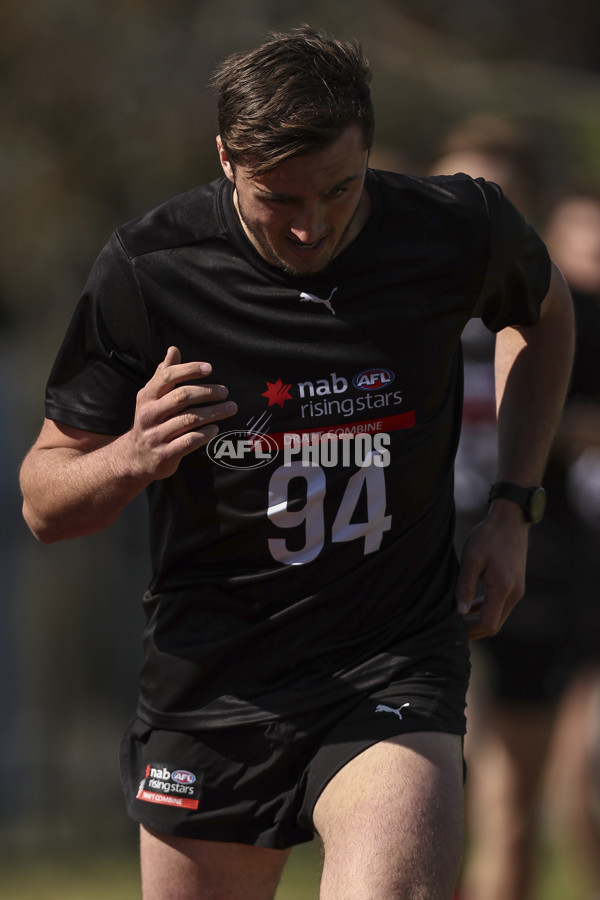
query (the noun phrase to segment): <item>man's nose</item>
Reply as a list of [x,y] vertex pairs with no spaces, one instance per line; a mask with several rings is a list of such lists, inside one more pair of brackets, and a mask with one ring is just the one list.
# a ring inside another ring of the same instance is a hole
[[302,243],[307,244],[311,244],[320,239],[323,235],[325,230],[319,205],[311,206],[305,207],[295,212],[291,225],[291,231],[295,238]]

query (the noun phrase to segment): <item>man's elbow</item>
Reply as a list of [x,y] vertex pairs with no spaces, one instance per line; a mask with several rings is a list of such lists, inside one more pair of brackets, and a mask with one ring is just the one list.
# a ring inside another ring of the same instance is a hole
[[58,542],[62,536],[58,531],[54,524],[42,516],[24,499],[22,507],[22,514],[26,524],[33,535],[40,543],[49,544]]

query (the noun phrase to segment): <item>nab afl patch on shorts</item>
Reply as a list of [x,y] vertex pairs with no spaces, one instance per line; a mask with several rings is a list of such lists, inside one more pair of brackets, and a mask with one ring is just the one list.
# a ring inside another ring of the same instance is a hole
[[200,785],[198,775],[186,769],[169,766],[162,763],[148,763],[145,770],[145,774],[139,785],[136,799],[146,802],[195,810],[198,809]]

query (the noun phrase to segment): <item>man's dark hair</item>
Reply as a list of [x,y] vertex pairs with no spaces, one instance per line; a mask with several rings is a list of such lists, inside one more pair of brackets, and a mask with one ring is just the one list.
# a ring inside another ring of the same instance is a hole
[[272,33],[264,44],[254,50],[234,54],[226,58],[215,71],[212,82],[218,91],[218,118],[220,134],[231,163],[249,165],[256,174],[263,174],[291,157],[317,152],[336,140],[349,125],[356,123],[362,128],[366,150],[370,149],[373,139],[374,117],[369,85],[371,76],[368,63],[357,41],[329,38],[307,25],[286,34]]

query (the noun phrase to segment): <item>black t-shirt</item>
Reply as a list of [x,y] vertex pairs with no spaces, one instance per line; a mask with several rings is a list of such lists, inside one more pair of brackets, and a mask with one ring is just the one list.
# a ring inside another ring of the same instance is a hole
[[[365,661],[380,657],[393,642],[414,634],[452,604],[457,565],[453,553],[453,462],[460,428],[462,389],[460,334],[470,318],[480,315],[490,329],[535,323],[549,282],[549,258],[542,243],[495,185],[463,176],[419,178],[369,171],[366,184],[373,203],[371,217],[357,238],[318,275],[291,276],[264,260],[246,238],[233,207],[231,184],[224,178],[169,201],[116,231],[95,264],[50,377],[46,402],[47,417],[92,432],[119,435],[132,425],[137,391],[149,380],[170,344],[180,347],[183,361],[204,360],[213,364],[211,382],[226,384],[239,412],[221,424],[221,437],[182,459],[175,475],[148,486],[153,574],[145,601],[148,620],[140,709],[150,722],[244,720],[289,711],[290,704],[313,706],[345,683],[361,689]],[[316,685],[283,700],[299,682]]]

